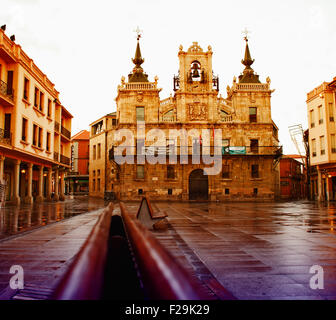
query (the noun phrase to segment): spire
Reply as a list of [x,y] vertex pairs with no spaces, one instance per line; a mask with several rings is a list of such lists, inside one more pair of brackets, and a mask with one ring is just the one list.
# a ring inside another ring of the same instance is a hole
[[141,36],[140,31],[139,29],[136,30],[137,34],[137,45],[134,59],[132,59],[132,61],[135,65],[134,69],[133,67],[133,72],[128,75],[128,81],[131,82],[148,82],[148,75],[143,72],[143,67],[142,69],[141,65],[144,61],[144,60],[141,55],[141,53],[139,41]]
[[251,67],[255,60],[254,59],[252,60],[248,44],[248,39],[246,35],[244,38],[246,42],[245,52],[244,59],[240,61],[244,66],[245,64],[245,69],[243,70],[243,74],[239,76],[239,83],[260,83],[258,75],[254,73],[254,71]]

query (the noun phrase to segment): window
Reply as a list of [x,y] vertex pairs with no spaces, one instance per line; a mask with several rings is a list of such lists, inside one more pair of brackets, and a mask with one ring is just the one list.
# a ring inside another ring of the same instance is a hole
[[26,118],[22,118],[22,135],[21,140],[23,141],[27,141],[27,134],[28,120]]
[[223,165],[222,170],[222,178],[227,179],[231,178],[230,177],[230,166],[228,165]]
[[42,146],[43,132],[42,128],[39,127],[38,130],[38,147],[41,148]]
[[23,95],[23,99],[28,100],[29,98],[29,81],[25,76],[24,81],[24,88]]
[[222,139],[222,147],[229,147],[230,145],[230,139]]
[[312,139],[312,157],[315,157],[316,155],[316,139]]
[[331,134],[331,151],[332,153],[336,153],[336,145],[335,134]]
[[38,130],[38,126],[35,124],[33,124],[33,146],[37,146],[37,142],[38,138],[37,136]]
[[98,146],[97,159],[100,159],[101,157],[101,145],[99,142]]
[[228,195],[230,194],[230,190],[227,188],[225,188],[225,194]]
[[325,140],[324,136],[320,136],[320,154],[323,155],[325,154]]
[[97,176],[100,176],[100,169],[98,169],[97,172]]
[[51,133],[47,132],[46,139],[46,149],[49,153],[50,149],[50,134]]
[[251,177],[254,178],[259,178],[259,165],[255,164],[251,166]]
[[250,107],[249,110],[249,120],[252,124],[253,123],[257,122],[257,108],[255,107]]
[[254,188],[253,190],[253,194],[256,195],[258,194],[258,188]]
[[319,105],[318,110],[319,124],[322,124],[323,122],[323,117],[322,106],[320,106]]
[[139,179],[144,179],[144,165],[137,165],[136,170],[136,178]]
[[97,159],[96,158],[96,145],[94,145],[93,148],[93,160]]
[[44,93],[40,92],[40,96],[39,107],[39,109],[42,113],[44,109]]
[[93,170],[93,176],[95,177],[96,172],[97,171]]
[[136,121],[145,121],[144,107],[136,107]]
[[167,179],[175,179],[175,173],[174,166],[168,165],[167,168]]
[[143,189],[138,189],[138,193],[139,195],[143,194]]
[[34,100],[34,106],[37,108],[39,104],[39,89],[35,87]]
[[310,110],[310,124],[311,128],[314,128],[315,126],[314,111],[315,110]]
[[329,120],[330,122],[334,122],[334,114],[333,107],[333,103],[329,103],[328,105],[329,113]]
[[168,195],[172,195],[172,189],[170,187],[168,190]]
[[258,139],[250,139],[250,149],[252,153],[258,153]]
[[97,190],[99,193],[100,189],[100,178],[98,178],[97,181]]
[[95,191],[95,187],[96,183],[95,179],[93,179],[92,187],[93,191]]
[[51,101],[52,100],[48,99],[47,112],[47,116],[50,117],[51,117],[51,107],[52,109],[51,105]]

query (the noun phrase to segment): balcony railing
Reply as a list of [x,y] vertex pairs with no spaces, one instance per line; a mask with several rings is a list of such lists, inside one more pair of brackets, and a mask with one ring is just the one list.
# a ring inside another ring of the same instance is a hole
[[[176,146],[172,145],[168,146],[144,146],[138,147],[138,151],[135,146],[124,146],[119,149],[123,152],[118,156],[133,155],[145,156],[172,155],[182,156],[203,155],[210,155],[219,154],[223,156],[235,155],[250,156],[256,155],[261,156],[273,156],[278,157],[282,155],[282,146],[236,146],[220,147],[196,145],[190,146]],[[115,147],[110,150],[109,157],[111,159],[118,154],[117,147]]]
[[14,92],[13,88],[10,88],[4,81],[0,80],[0,94],[8,99],[12,101],[14,101]]
[[5,130],[1,128],[0,129],[0,143],[7,144],[7,145],[11,145],[12,143],[11,139],[12,135],[10,131],[9,130]]
[[61,163],[66,165],[70,165],[70,158],[67,157],[63,155],[60,155],[60,161]]
[[68,138],[69,139],[71,138],[71,134],[70,131],[65,128],[66,127],[61,126],[61,134]]

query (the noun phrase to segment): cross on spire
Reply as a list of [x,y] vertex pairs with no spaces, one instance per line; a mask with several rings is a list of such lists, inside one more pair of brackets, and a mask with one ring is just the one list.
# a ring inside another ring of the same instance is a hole
[[143,31],[139,29],[139,26],[137,26],[137,27],[134,31],[137,35],[137,40],[139,40],[141,36]]
[[245,28],[242,32],[242,34],[246,35],[244,37],[244,39],[247,43],[248,41],[248,36],[251,32],[248,30],[247,30],[246,26]]

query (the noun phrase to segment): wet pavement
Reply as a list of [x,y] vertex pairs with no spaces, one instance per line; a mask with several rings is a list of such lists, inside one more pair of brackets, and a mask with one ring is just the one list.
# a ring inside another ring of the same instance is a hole
[[[180,238],[198,258],[201,264],[194,261],[194,270],[200,277],[204,276],[204,267],[228,290],[239,299],[336,299],[336,204],[332,203],[327,206],[310,202],[288,202],[284,203],[220,203],[216,204],[200,203],[157,203],[156,206],[166,211],[171,228],[166,231],[155,232],[161,237],[171,235],[171,240]],[[314,274],[310,273],[310,268],[314,265],[322,266],[324,273],[324,289],[310,289],[310,279]],[[176,254],[176,248],[182,245],[178,243],[171,251]]]
[[[152,204],[168,213],[168,229],[153,232],[158,239],[187,269],[192,276],[198,278],[208,295],[215,299],[225,299],[225,288],[239,299],[336,299],[336,204],[332,203],[327,206],[309,202],[255,203],[192,203],[159,202]],[[17,209],[8,207],[2,213],[2,236],[9,237],[0,241],[0,291],[7,286],[10,278],[9,269],[11,265],[18,264],[25,268],[25,284],[47,289],[52,289],[84,242],[104,207],[104,200],[81,198],[59,203],[53,203],[42,206],[34,206],[30,214],[26,206]],[[313,275],[309,271],[313,265],[320,265],[324,271],[324,289],[311,289],[309,283]],[[126,203],[129,210],[134,213],[138,210],[139,203]],[[23,232],[39,225],[36,221],[46,224],[32,232]],[[82,215],[83,210],[94,210]]]
[[0,241],[11,236],[56,222],[58,222],[77,215],[104,207],[107,204],[103,200],[95,198],[90,198],[87,196],[82,196],[78,197],[66,197],[66,201],[37,203],[32,205],[28,205],[22,204],[18,207],[6,204],[6,206],[0,209]]

